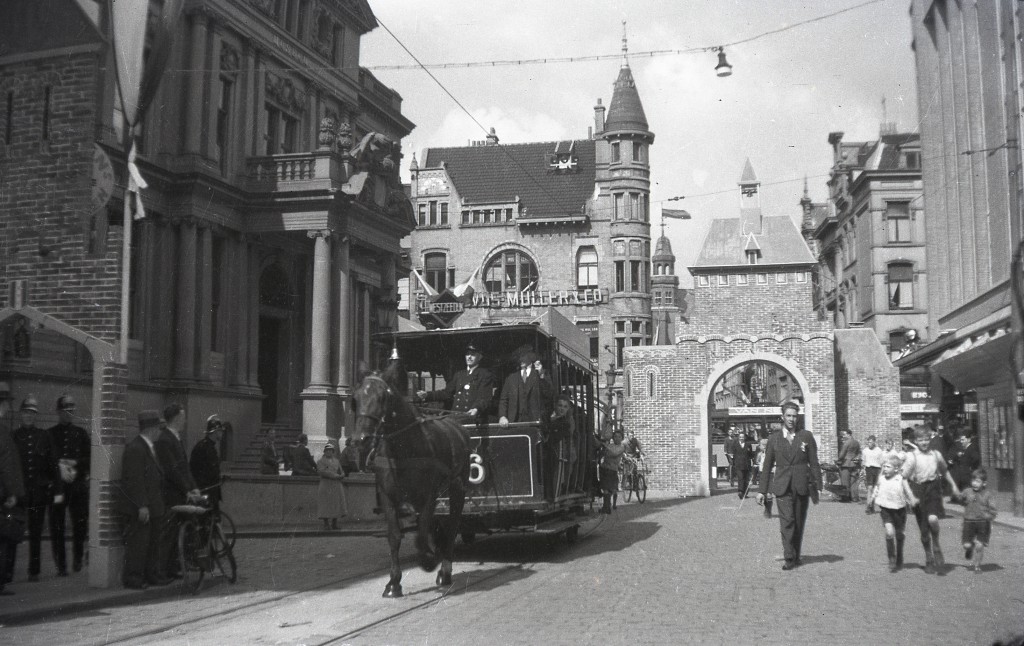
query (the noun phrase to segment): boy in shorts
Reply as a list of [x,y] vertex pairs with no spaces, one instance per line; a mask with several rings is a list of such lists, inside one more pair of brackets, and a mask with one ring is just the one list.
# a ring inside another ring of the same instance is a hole
[[865,485],[867,489],[868,502],[865,511],[868,515],[874,513],[874,507],[871,501],[883,463],[883,459],[884,451],[876,443],[876,439],[875,435],[870,435],[867,439],[867,446],[862,449],[862,462],[865,472]]
[[929,447],[931,432],[927,426],[917,426],[914,430],[914,440],[902,466],[902,476],[909,482],[911,490],[918,501],[914,511],[926,557],[925,573],[934,574],[946,564],[939,544],[939,519],[942,514],[942,489],[941,482],[944,478],[949,484],[954,496],[959,497],[960,492],[947,467],[942,455]]
[[997,515],[990,493],[987,489],[987,473],[982,467],[973,471],[971,475],[970,489],[964,491],[961,498],[965,505],[962,530],[962,541],[965,552],[965,559],[972,561],[972,570],[976,573],[980,571],[984,547],[988,544],[991,532],[991,522]]
[[883,461],[881,469],[882,475],[877,481],[876,486],[872,489],[867,502],[868,506],[877,505],[886,534],[887,550],[890,572],[897,572],[903,566],[903,553],[907,508],[916,505],[917,501],[908,483],[899,472],[902,462],[897,456],[893,455]]

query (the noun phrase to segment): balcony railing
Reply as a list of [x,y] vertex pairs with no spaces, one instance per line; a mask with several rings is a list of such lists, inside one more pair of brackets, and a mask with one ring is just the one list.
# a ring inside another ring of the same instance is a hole
[[248,158],[246,162],[246,173],[248,186],[252,190],[305,190],[330,187],[333,182],[344,182],[344,172],[338,155],[329,151],[315,151],[304,153],[294,153]]

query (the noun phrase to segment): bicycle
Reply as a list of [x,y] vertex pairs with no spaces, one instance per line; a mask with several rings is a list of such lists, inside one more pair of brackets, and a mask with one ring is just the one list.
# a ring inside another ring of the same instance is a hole
[[226,514],[212,510],[205,496],[200,499],[199,504],[174,505],[171,509],[181,520],[178,535],[178,545],[182,579],[182,588],[196,595],[207,572],[213,574],[216,569],[233,584],[237,581],[237,565],[233,552],[233,538],[229,541],[221,524]]
[[646,501],[647,489],[647,483],[646,478],[647,466],[642,454],[635,457],[627,455],[623,455],[621,481],[626,502],[630,501],[635,493],[638,503],[642,504]]

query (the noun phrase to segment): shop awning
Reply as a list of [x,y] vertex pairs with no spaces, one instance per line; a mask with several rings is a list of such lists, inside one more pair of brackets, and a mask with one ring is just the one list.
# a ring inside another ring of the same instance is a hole
[[1009,320],[1000,325],[958,340],[947,348],[932,363],[930,368],[960,391],[971,390],[1013,378],[1010,360],[1016,335],[1011,332]]

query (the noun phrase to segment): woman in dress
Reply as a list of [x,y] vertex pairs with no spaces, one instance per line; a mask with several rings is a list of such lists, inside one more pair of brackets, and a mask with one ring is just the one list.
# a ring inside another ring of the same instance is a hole
[[344,476],[340,461],[336,455],[336,450],[333,444],[325,445],[323,456],[317,463],[317,471],[320,478],[317,497],[317,516],[322,520],[324,529],[338,529],[338,518],[347,515],[347,507],[342,480]]

